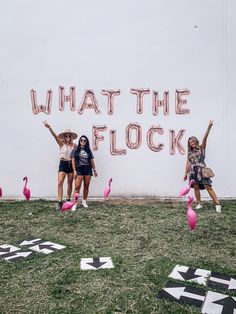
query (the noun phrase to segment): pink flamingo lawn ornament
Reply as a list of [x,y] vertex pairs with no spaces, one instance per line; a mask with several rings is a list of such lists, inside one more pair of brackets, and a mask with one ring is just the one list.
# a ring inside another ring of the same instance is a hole
[[196,226],[197,219],[196,212],[192,209],[191,204],[193,201],[194,200],[192,195],[189,195],[188,200],[188,204],[187,219],[189,227],[192,230],[194,230]]
[[77,193],[75,193],[73,201],[74,202],[68,201],[63,204],[61,208],[61,212],[68,211],[66,210],[71,210],[71,209],[75,204],[77,201],[79,197],[79,194]]
[[186,187],[182,189],[181,190],[179,196],[180,194],[180,198],[181,197],[185,195],[188,194],[191,188],[191,186],[194,182],[194,180],[190,180],[188,187]]
[[2,197],[2,188],[0,186],[0,197]]
[[111,185],[112,179],[111,177],[109,181],[109,185],[104,191],[104,200],[106,200],[106,199],[110,193],[111,191]]
[[27,201],[29,201],[31,196],[31,193],[29,188],[27,188],[28,179],[29,178],[25,177],[24,176],[23,181],[25,181],[25,184],[23,189],[23,193]]

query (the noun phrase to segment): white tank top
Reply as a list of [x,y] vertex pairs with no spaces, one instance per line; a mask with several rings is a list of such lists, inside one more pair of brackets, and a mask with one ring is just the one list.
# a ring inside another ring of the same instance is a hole
[[73,146],[68,145],[64,144],[62,144],[64,145],[60,147],[60,151],[59,153],[60,159],[69,160],[71,160],[71,156],[70,158],[71,153],[75,146],[73,143]]

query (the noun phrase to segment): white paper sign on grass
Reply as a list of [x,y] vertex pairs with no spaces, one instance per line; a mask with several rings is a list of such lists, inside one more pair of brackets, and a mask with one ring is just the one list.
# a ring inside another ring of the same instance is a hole
[[30,250],[34,250],[34,251],[46,254],[49,254],[58,250],[64,249],[65,247],[65,246],[55,243],[47,241],[46,241],[37,245],[29,247]]
[[205,301],[203,305],[202,312],[204,314],[235,314],[236,312],[236,297],[219,293],[213,292],[214,291],[209,291],[206,296]]
[[82,258],[80,264],[80,268],[83,270],[90,270],[105,269],[114,268],[111,258],[112,257],[99,257],[95,258]]
[[176,265],[169,276],[167,277],[184,281],[188,281],[195,282],[201,285],[206,285],[208,277],[210,276],[211,272],[211,271],[203,269],[194,269],[186,266]]
[[18,251],[21,249],[12,245],[6,244],[4,244],[0,246],[0,255],[5,255],[12,252]]

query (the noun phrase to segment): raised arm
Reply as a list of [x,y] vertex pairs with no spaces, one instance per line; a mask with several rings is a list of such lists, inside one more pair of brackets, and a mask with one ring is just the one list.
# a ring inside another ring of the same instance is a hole
[[210,120],[208,127],[202,141],[201,147],[203,151],[204,155],[205,153],[206,145],[208,136],[212,126],[213,126],[213,122],[214,121]]
[[47,121],[43,121],[44,124],[46,128],[48,128],[51,133],[55,139],[59,146],[62,146],[63,144],[62,140],[60,140],[56,133],[55,133],[51,127],[48,123]]

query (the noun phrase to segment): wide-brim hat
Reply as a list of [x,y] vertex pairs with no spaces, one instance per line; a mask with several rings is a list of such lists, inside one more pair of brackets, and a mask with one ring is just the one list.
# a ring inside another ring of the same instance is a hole
[[74,140],[79,136],[77,134],[73,132],[68,129],[66,129],[66,130],[59,134],[58,137],[61,139],[63,139],[65,134],[70,134],[71,135],[73,140]]

